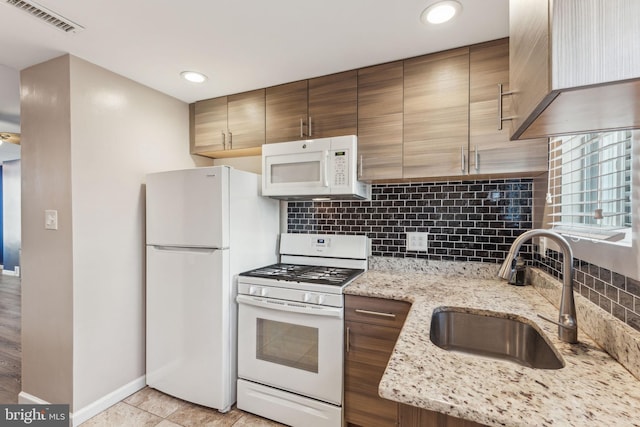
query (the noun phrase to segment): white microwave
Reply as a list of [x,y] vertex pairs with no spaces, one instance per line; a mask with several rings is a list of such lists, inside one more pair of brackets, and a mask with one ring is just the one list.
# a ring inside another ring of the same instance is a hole
[[357,180],[357,137],[353,135],[267,144],[262,145],[262,195],[283,200],[292,200],[369,199],[371,194],[370,185]]

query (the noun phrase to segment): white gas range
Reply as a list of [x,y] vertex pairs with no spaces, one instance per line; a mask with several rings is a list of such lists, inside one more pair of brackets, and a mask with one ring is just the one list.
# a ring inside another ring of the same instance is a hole
[[316,427],[334,427],[342,425],[342,398],[344,317],[343,288],[367,269],[368,239],[364,236],[293,234],[282,234],[280,244],[281,263],[241,273],[238,278],[238,393],[237,408],[293,426]]

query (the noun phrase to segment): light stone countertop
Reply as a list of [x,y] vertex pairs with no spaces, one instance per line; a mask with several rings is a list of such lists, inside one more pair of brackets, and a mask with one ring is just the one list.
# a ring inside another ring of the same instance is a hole
[[[410,301],[412,306],[379,386],[379,393],[384,398],[492,426],[640,426],[640,381],[585,334],[585,329],[597,325],[586,318],[584,327],[580,322],[585,305],[582,296],[575,294],[579,326],[578,344],[568,344],[557,340],[557,326],[538,318],[538,313],[555,320],[559,311],[533,286],[517,287],[495,278],[496,266],[468,263],[432,263],[413,272],[398,271],[369,270],[344,289],[346,294]],[[433,309],[444,306],[466,308],[516,314],[536,324],[562,356],[566,367],[558,370],[531,369],[511,362],[446,351],[433,344],[428,337]],[[640,333],[618,321],[625,334],[630,334],[632,339],[624,338],[623,349],[633,372],[640,357]],[[388,266],[370,263],[370,268],[388,268]],[[617,335],[608,330],[602,333],[608,337]],[[545,273],[534,271],[541,278]]]

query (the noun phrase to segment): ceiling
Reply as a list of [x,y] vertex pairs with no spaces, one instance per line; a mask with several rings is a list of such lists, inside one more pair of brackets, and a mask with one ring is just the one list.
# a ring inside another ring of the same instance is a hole
[[[427,27],[419,21],[420,12],[436,0],[193,0],[177,1],[153,0],[36,0],[38,4],[82,26],[84,30],[74,33],[65,33],[0,0],[0,126],[12,121],[17,125],[18,103],[15,90],[17,71],[64,54],[69,53],[188,103],[200,100],[376,64],[508,36],[508,0],[458,0],[462,5],[462,14],[449,23]],[[181,80],[179,73],[185,70],[201,71],[209,77],[206,83],[198,85]]]

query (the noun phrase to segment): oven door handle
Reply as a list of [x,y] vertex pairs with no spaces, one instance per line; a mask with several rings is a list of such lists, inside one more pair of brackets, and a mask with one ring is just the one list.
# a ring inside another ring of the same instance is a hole
[[236,300],[240,305],[244,304],[272,310],[299,313],[311,315],[316,315],[341,318],[343,317],[343,309],[341,308],[324,306],[319,306],[275,299],[271,299],[261,298],[244,295],[237,295]]

